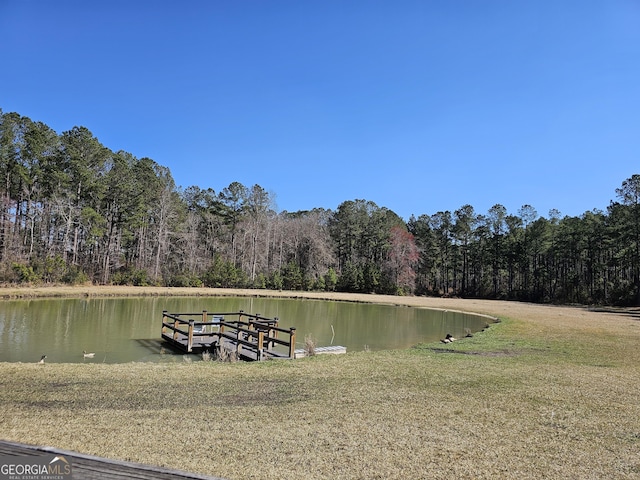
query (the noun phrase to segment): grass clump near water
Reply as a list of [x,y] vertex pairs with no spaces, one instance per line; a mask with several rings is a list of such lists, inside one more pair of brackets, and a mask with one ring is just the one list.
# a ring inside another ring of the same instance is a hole
[[311,335],[306,335],[304,339],[304,348],[305,356],[311,357],[316,355],[317,342],[316,342],[315,338]]
[[0,427],[4,439],[192,471],[232,479],[275,478],[480,478],[536,479],[543,478],[640,478],[640,321],[629,312],[603,313],[576,308],[528,306],[501,302],[442,302],[446,306],[499,315],[502,321],[482,333],[447,344],[427,344],[403,351],[351,352],[346,355],[319,355],[299,360],[253,363],[185,362],[150,364],[0,364],[0,405],[3,410]]

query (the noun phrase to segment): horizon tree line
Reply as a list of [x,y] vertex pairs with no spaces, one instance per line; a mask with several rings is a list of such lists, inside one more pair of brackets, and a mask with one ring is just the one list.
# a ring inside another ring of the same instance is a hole
[[468,204],[456,210],[413,216],[406,222],[391,210],[361,199],[343,201],[335,211],[323,209],[293,212],[275,212],[273,196],[259,185],[247,186],[235,181],[218,192],[194,185],[183,189],[176,186],[169,169],[146,157],[138,159],[126,151],[110,151],[84,126],[58,134],[42,122],[0,111],[0,283],[70,283],[267,288],[294,290],[332,290],[365,293],[437,295],[588,304],[640,304],[640,174],[624,180],[606,211],[590,210],[578,217],[563,216],[553,209],[545,219],[530,205],[524,205],[514,214],[498,203],[482,214]]

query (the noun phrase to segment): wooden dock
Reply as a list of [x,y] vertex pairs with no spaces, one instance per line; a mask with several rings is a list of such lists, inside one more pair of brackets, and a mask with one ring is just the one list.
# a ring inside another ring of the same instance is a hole
[[153,480],[223,480],[222,478],[192,473],[136,463],[115,460],[58,449],[51,447],[34,446],[12,442],[0,441],[0,455],[4,456],[33,458],[48,455],[62,456],[71,467],[71,476],[64,475],[61,477],[77,480],[97,480],[101,479],[118,480],[144,479]]
[[278,318],[269,318],[263,317],[258,314],[248,314],[242,311],[226,313],[210,313],[206,311],[199,313],[170,313],[163,310],[162,325],[162,339],[173,347],[185,353],[201,353],[207,351],[214,353],[223,350],[234,353],[240,359],[252,361],[259,361],[275,358],[295,358],[295,344],[296,328],[283,329],[278,326]]

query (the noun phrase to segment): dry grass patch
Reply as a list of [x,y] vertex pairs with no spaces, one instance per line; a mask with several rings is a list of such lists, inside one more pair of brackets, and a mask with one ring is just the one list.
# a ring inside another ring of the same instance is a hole
[[313,357],[302,360],[253,363],[194,362],[190,364],[0,364],[0,405],[5,413],[0,419],[0,430],[7,439],[233,478],[519,478],[640,478],[640,404],[638,396],[640,354],[638,321],[629,316],[561,307],[539,307],[501,302],[472,302],[393,297],[394,301],[426,306],[437,304],[499,315],[503,321],[486,331],[445,347],[465,354],[440,354],[429,344],[405,351],[365,352]]
[[[271,362],[264,364],[222,364],[215,362],[163,365],[150,364],[112,365],[0,365],[4,387],[0,403],[13,414],[2,418],[0,428],[11,439],[236,478],[424,478],[624,478],[638,472],[639,421],[640,415],[635,388],[626,387],[631,372],[577,365],[545,370],[538,366],[514,363],[512,358],[431,355],[426,351],[366,353],[319,357],[293,362]],[[225,451],[224,459],[194,452]],[[254,453],[252,462],[247,461],[247,451]]]

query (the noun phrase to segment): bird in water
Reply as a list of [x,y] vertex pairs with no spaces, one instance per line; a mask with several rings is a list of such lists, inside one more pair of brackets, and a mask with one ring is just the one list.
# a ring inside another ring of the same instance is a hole
[[47,355],[42,355],[38,363],[40,364],[44,364],[45,362],[46,357],[47,359]]
[[83,350],[83,354],[84,358],[93,358],[95,357],[95,353],[87,353],[86,350]]

